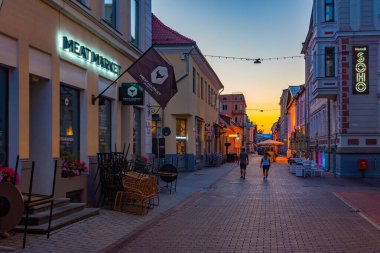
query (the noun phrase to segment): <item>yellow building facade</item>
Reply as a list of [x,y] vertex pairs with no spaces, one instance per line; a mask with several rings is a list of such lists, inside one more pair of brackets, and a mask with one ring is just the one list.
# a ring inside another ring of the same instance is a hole
[[[221,152],[220,136],[221,132],[218,127],[219,93],[223,88],[223,85],[207,61],[204,57],[194,41],[172,30],[159,21],[157,17],[153,16],[152,21],[152,34],[153,42],[157,51],[174,67],[177,84],[178,92],[169,102],[166,108],[159,110],[159,121],[153,122],[153,126],[157,126],[157,129],[167,127],[171,130],[171,134],[165,137],[161,136],[160,130],[153,129],[154,134],[153,138],[165,138],[165,156],[165,160],[174,163],[180,169],[189,170],[201,167],[207,164],[213,156]],[[153,148],[153,153],[156,153]]]
[[[93,166],[98,152],[120,151],[125,146],[130,146],[130,153],[141,155],[151,152],[151,129],[145,126],[150,123],[150,116],[145,106],[122,106],[118,100],[118,87],[121,83],[134,81],[130,76],[124,75],[103,94],[101,106],[98,100],[93,103],[93,99],[111,83],[143,53],[151,44],[150,24],[151,10],[150,0],[131,0],[121,1],[99,0],[83,1],[67,0],[12,0],[3,2],[0,12],[0,84],[4,101],[0,107],[5,114],[0,132],[0,165],[13,167],[18,154],[21,160],[34,160],[36,164],[34,191],[40,193],[49,193],[52,185],[54,160],[68,154],[90,166],[90,176],[81,176],[64,179],[58,171],[55,196],[61,197],[74,196],[81,201],[86,202],[90,194],[87,190],[91,175],[95,172]],[[27,188],[27,171],[22,170],[21,188]],[[145,95],[145,102],[150,104],[150,97]]]

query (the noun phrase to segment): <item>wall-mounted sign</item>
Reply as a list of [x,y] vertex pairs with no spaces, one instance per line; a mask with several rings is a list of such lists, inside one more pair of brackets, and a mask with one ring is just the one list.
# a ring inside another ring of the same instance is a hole
[[169,127],[164,127],[162,130],[162,134],[165,136],[169,136],[171,133],[171,131]]
[[80,58],[81,58],[87,62],[88,62],[111,73],[119,75],[121,67],[116,63],[108,59],[102,55],[95,51],[85,46],[74,40],[70,39],[66,36],[62,36],[60,39],[60,46],[63,50]]
[[119,89],[119,101],[121,101],[123,105],[144,105],[144,90],[142,86],[140,84],[136,83],[122,83],[122,85]]
[[368,77],[369,79],[368,70],[368,47],[366,46],[353,46],[353,94],[369,94],[369,82]]

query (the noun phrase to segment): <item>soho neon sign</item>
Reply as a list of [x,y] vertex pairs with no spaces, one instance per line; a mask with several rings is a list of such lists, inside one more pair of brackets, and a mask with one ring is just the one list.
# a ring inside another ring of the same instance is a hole
[[368,48],[367,46],[363,46],[359,47],[355,46],[353,48],[353,94],[369,94],[368,73]]
[[85,46],[74,40],[70,39],[66,36],[62,36],[60,39],[60,48],[65,51],[81,59],[86,62],[88,62],[110,73],[114,74],[119,75],[121,67],[119,65],[93,50]]

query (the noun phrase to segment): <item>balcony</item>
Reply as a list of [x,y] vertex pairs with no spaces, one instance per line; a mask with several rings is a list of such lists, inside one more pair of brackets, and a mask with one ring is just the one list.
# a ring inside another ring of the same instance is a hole
[[245,114],[245,110],[232,110],[232,114],[235,115],[240,115]]
[[317,98],[327,98],[335,100],[338,94],[338,82],[336,77],[318,77],[320,78],[316,78],[312,86],[312,92],[314,97]]

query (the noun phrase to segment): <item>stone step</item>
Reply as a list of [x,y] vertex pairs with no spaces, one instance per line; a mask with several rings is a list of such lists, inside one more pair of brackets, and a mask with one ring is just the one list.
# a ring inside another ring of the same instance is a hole
[[[50,203],[45,203],[47,204],[37,205],[39,206],[34,206],[30,208],[30,214],[34,214],[48,210],[50,210]],[[70,203],[70,199],[68,198],[55,198],[54,201],[53,206],[54,208],[59,207],[66,205]]]
[[[83,210],[85,208],[85,204],[83,203],[68,203],[62,206],[54,207],[53,210],[52,220],[55,220],[67,215]],[[51,209],[47,209],[37,213],[31,214],[29,215],[29,219],[28,224],[31,225],[40,225],[48,222],[49,214]],[[20,225],[25,224],[26,215],[24,215],[20,223],[19,222]]]
[[[61,228],[68,225],[85,219],[99,214],[99,208],[86,208],[84,209],[64,216],[56,219],[52,221],[51,227],[51,231]],[[29,225],[28,228],[28,233],[38,234],[42,234],[47,233],[48,226],[48,222],[43,224],[37,225]],[[24,226],[20,225],[18,225],[15,229],[15,231],[20,232],[24,232]]]

